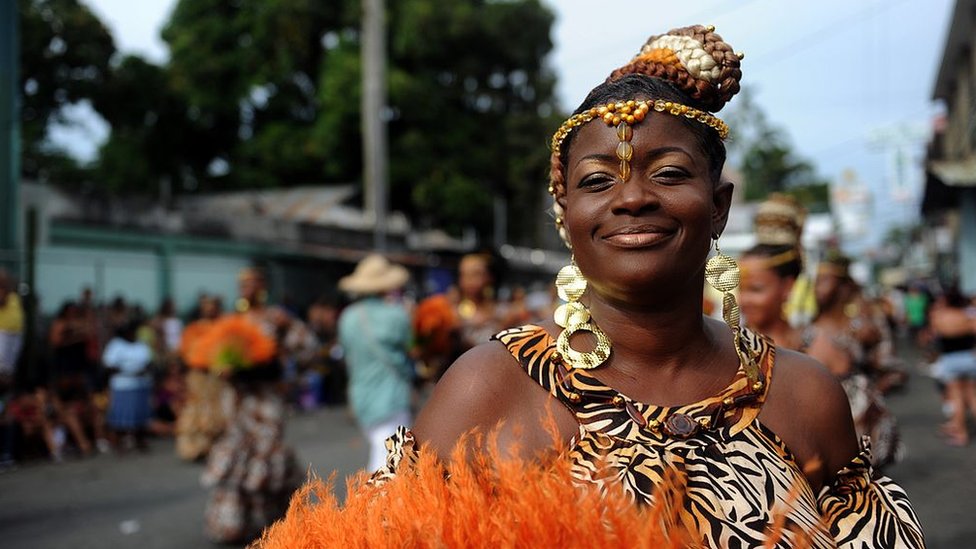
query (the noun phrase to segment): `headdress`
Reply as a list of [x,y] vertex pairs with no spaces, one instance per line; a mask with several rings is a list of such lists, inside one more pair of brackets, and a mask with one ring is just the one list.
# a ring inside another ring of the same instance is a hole
[[355,294],[378,294],[398,289],[405,285],[409,278],[409,273],[404,267],[390,263],[385,257],[377,254],[371,254],[360,261],[351,275],[341,278],[338,285],[341,290]]
[[773,268],[800,259],[801,253],[801,237],[806,215],[806,210],[794,197],[780,193],[773,193],[763,202],[759,205],[754,220],[754,225],[757,242],[757,246],[785,249],[765,259],[766,267]]
[[[606,82],[612,82],[633,74],[654,77],[668,82],[688,98],[689,105],[664,97],[618,98],[614,101],[582,108],[560,126],[553,136],[549,193],[556,197],[564,192],[564,178],[561,155],[563,143],[575,129],[595,119],[599,119],[615,128],[620,142],[616,152],[620,162],[620,176],[625,180],[629,175],[633,149],[630,143],[633,132],[632,125],[641,122],[653,111],[683,117],[705,125],[715,130],[719,138],[725,139],[729,131],[728,125],[710,113],[719,111],[739,89],[741,54],[737,54],[710,26],[695,25],[672,30],[666,34],[651,36],[635,57],[626,65],[613,71]],[[564,239],[561,210],[557,204],[555,208],[556,222]]]

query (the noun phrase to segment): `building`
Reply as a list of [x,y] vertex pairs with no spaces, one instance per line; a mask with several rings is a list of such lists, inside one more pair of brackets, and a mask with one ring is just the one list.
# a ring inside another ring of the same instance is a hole
[[933,98],[945,102],[946,117],[937,124],[928,152],[926,185],[921,209],[929,227],[948,237],[931,237],[937,274],[943,282],[959,282],[962,291],[976,295],[976,50],[976,0],[957,0],[952,17],[939,71],[934,87]]

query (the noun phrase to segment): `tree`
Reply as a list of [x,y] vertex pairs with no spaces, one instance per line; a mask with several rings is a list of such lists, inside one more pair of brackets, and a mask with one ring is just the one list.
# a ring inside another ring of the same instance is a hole
[[102,88],[110,71],[110,60],[116,50],[110,32],[89,9],[75,0],[19,0],[18,7],[20,30],[20,70],[19,81],[22,98],[21,114],[22,156],[22,172],[25,177],[68,182],[78,181],[85,177],[84,172],[65,152],[55,148],[48,139],[48,129],[52,123],[65,123],[64,108],[70,105],[94,100]]

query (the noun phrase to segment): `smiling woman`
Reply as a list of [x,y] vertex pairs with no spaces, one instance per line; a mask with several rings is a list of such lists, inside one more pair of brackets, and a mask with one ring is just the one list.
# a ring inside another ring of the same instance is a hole
[[[709,249],[726,227],[733,185],[721,178],[728,127],[714,115],[738,90],[740,57],[710,27],[694,26],[651,37],[633,60],[595,88],[553,136],[550,187],[557,226],[574,258],[557,276],[556,287],[564,302],[551,322],[505,330],[461,357],[445,374],[411,431],[402,428],[389,442],[388,466],[377,473],[376,482],[395,482],[417,462],[418,448],[449,462],[464,458],[452,451],[460,440],[475,452],[484,449],[479,439],[462,436],[472,430],[495,433],[486,445],[511,458],[568,464],[574,485],[597,488],[610,499],[620,492],[637,505],[652,506],[669,501],[668,486],[685,486],[680,502],[672,510],[680,527],[691,530],[695,547],[854,547],[923,546],[922,534],[906,494],[888,479],[871,475],[868,446],[859,449],[845,394],[828,372],[811,358],[776,347],[769,339],[739,326],[738,309],[730,293],[740,278],[735,262],[720,253],[709,259]],[[725,323],[702,316],[702,288],[706,279],[725,295]],[[534,522],[528,515],[520,527]]]

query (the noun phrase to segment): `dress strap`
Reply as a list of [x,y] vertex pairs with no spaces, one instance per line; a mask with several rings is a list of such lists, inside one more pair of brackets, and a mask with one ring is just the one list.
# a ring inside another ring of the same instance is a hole
[[574,389],[568,378],[570,374],[561,361],[554,361],[552,356],[556,353],[554,340],[543,327],[530,324],[504,330],[492,336],[491,340],[496,340],[503,343],[529,377],[550,393],[554,397],[570,409],[575,415],[579,411],[580,395]]

